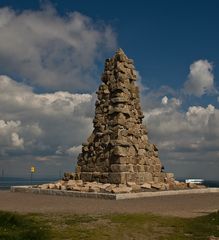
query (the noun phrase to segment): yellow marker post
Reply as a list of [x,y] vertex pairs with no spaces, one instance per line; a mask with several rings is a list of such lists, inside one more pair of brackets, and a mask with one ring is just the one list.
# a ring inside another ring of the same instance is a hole
[[34,166],[31,166],[30,170],[31,176],[30,174],[31,180],[30,178],[31,182],[31,186],[32,184],[33,174],[34,174],[36,169],[35,168]]

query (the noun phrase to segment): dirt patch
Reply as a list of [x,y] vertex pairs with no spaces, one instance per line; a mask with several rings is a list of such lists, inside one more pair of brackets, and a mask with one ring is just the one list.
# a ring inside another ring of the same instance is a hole
[[14,193],[7,191],[0,191],[0,210],[15,211],[23,213],[60,213],[83,214],[100,214],[123,213],[147,213],[147,212],[164,215],[187,217],[193,217],[207,214],[219,209],[219,193],[213,193],[189,195],[164,196],[138,199],[120,200],[112,200],[94,199],[78,198],[61,196],[39,195],[28,193]]

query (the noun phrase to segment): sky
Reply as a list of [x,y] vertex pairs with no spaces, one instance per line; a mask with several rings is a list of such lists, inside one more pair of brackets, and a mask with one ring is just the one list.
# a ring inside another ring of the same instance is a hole
[[96,94],[105,59],[112,57],[118,48],[122,48],[129,58],[133,58],[138,72],[138,83],[141,89],[141,104],[145,116],[144,121],[149,133],[149,140],[158,146],[160,159],[167,172],[174,172],[177,178],[202,178],[212,180],[219,180],[219,56],[219,34],[218,30],[219,20],[219,2],[215,0],[177,0],[160,0],[116,1],[105,2],[100,0],[87,1],[83,0],[78,1],[56,0],[51,1],[33,0],[0,0],[0,171],[4,171],[4,176],[28,177],[31,165],[36,167],[35,177],[57,177],[65,171],[73,171],[83,142],[87,139],[92,131]]

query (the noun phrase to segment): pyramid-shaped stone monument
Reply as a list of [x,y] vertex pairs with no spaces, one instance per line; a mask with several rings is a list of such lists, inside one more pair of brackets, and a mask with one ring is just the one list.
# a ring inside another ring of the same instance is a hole
[[[82,144],[82,151],[79,155],[75,172],[66,172],[61,180],[54,183],[45,184],[37,186],[39,192],[49,189],[61,190],[61,192],[48,192],[52,194],[66,194],[65,190],[70,191],[69,196],[75,196],[116,199],[122,199],[121,193],[128,193],[125,198],[139,197],[147,195],[135,195],[136,193],[158,191],[175,190],[193,188],[204,188],[204,186],[188,183],[176,181],[173,173],[166,173],[162,171],[163,169],[158,154],[158,150],[156,146],[148,141],[147,131],[145,127],[142,123],[143,115],[140,104],[139,93],[139,89],[136,84],[137,76],[134,66],[133,60],[129,59],[120,48],[111,59],[107,59],[105,63],[105,68],[102,77],[102,82],[97,92],[95,115],[93,122],[94,129],[86,143]],[[128,195],[132,192],[134,195]]]
[[162,173],[162,166],[158,154],[158,150],[156,146],[148,141],[147,130],[142,123],[143,115],[140,104],[139,93],[139,88],[136,84],[137,76],[135,69],[133,60],[128,58],[120,48],[111,59],[107,59],[105,63],[105,68],[102,77],[102,82],[97,92],[97,96],[95,112],[95,116],[93,122],[94,129],[87,141],[82,147],[82,153],[78,155],[78,160],[76,169],[76,173],[79,179],[89,182],[94,181],[103,183],[124,184],[128,182],[133,182],[137,184],[142,184],[146,182],[164,182],[165,177],[173,178],[173,174],[166,174]]

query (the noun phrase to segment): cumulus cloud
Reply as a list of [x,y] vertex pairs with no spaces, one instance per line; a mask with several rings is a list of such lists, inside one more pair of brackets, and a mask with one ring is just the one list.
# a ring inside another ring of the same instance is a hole
[[208,125],[209,119],[215,112],[215,107],[213,105],[209,104],[206,108],[204,108],[200,106],[195,106],[189,107],[188,111],[186,113],[186,118],[191,125],[193,125],[193,127],[197,127],[200,128],[200,126],[203,127]]
[[66,152],[71,156],[78,155],[82,150],[82,146],[80,145],[78,146],[74,146],[68,149],[67,150]]
[[[181,108],[177,108],[170,105],[157,108],[144,112],[145,116],[144,122],[149,130],[150,140],[158,145],[161,159],[165,166],[167,166],[167,170],[176,172],[178,176],[190,177],[194,176],[215,179],[217,178],[217,172],[219,168],[218,156],[219,152],[219,143],[217,140],[219,137],[219,110],[210,104],[206,107],[198,106],[191,106],[184,112]],[[205,169],[212,164],[215,166],[210,173]],[[196,163],[199,167],[192,166]]]
[[13,132],[11,135],[12,145],[16,147],[23,148],[24,140],[22,138],[21,139],[17,133]]
[[[57,114],[57,111],[61,111],[63,115],[71,113],[77,110],[77,106],[86,102],[90,102],[93,96],[89,94],[73,94],[66,92],[61,91],[52,93],[36,94],[33,91],[33,89],[8,77],[3,75],[4,76],[0,76],[0,98],[1,104],[0,108],[1,112],[6,111],[6,116],[10,116],[10,112],[15,111],[19,112],[21,111],[28,113],[28,110],[32,110],[41,111],[41,115],[49,115],[53,114],[53,115]],[[31,115],[34,113],[30,112],[30,114]]]
[[219,120],[219,110],[210,104],[206,108],[199,106],[192,106],[188,108],[186,112],[182,111],[176,108],[156,108],[151,111],[145,112],[145,121],[146,125],[150,127],[150,133],[155,140],[162,146],[167,149],[170,147],[176,149],[180,147],[189,150],[194,142],[200,142],[205,139],[206,136],[210,136],[215,128],[214,133],[219,136],[218,127],[216,120]]
[[137,82],[136,82],[139,88],[141,94],[142,94],[147,90],[149,90],[149,88],[142,83],[142,76],[141,76],[139,71],[135,70],[136,72],[137,78]]
[[83,89],[87,90],[94,87],[96,81],[97,63],[98,59],[102,58],[104,53],[115,48],[116,44],[116,38],[112,28],[108,25],[94,21],[90,18],[78,12],[72,12],[63,17],[59,16],[55,9],[51,6],[47,6],[40,10],[36,11],[26,10],[22,12],[17,12],[8,8],[0,8],[0,64],[2,73],[16,76],[33,86],[39,86],[46,89],[78,91]]
[[[219,137],[219,109],[210,103],[206,106],[188,104],[187,99],[177,91],[170,91],[169,87],[162,88],[148,92],[143,98],[144,122],[148,129],[150,141],[158,145],[161,160],[164,165],[166,170],[175,172],[177,177],[201,177],[211,179],[217,179],[219,168],[219,143],[217,140]],[[213,65],[206,60],[199,60],[190,65],[190,73],[187,80],[184,85],[184,93],[200,97],[205,94],[218,93],[214,85]],[[184,101],[182,105],[182,100]]]
[[210,93],[215,91],[214,84],[213,66],[212,63],[208,62],[208,60],[200,60],[196,61],[190,65],[190,72],[188,76],[188,80],[185,83],[184,88],[186,93],[190,95],[194,95],[199,97],[205,94]]
[[[6,76],[0,76],[0,159],[5,158],[6,155],[10,156],[16,149],[16,154],[19,148],[23,155],[28,155],[35,156],[37,160],[40,157],[45,159],[51,156],[60,155],[61,149],[65,149],[62,153],[63,156],[75,156],[79,149],[79,145],[85,140],[91,130],[93,113],[90,106],[94,100],[92,95],[88,94],[72,94],[68,92],[58,92],[43,94],[34,93],[32,89],[23,84],[17,82]],[[73,158],[71,160],[73,163]]]
[[69,155],[69,156],[77,158],[77,155],[81,152],[82,148],[82,145],[77,145],[79,146],[73,146],[69,148],[68,148],[65,146],[58,146],[58,147],[55,153],[56,153],[56,155],[64,156],[65,155]]
[[18,148],[23,146],[23,141],[22,137],[20,140],[19,135],[21,122],[19,121],[5,121],[1,119],[0,122],[0,144],[1,148],[0,153],[5,154],[6,149],[7,150],[10,150],[14,148]]
[[166,96],[164,96],[161,101],[162,104],[165,105],[168,103],[168,97]]

